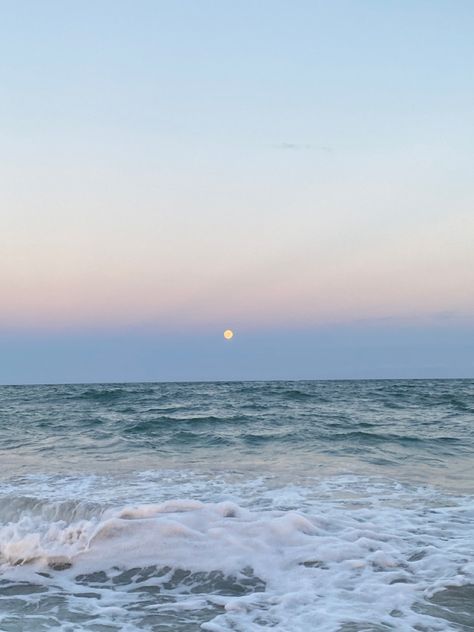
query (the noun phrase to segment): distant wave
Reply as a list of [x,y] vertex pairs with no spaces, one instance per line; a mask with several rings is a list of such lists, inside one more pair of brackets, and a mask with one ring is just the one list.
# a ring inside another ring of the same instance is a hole
[[84,391],[73,396],[74,399],[95,401],[104,402],[112,401],[116,399],[131,395],[130,391],[128,389],[124,388],[96,389],[92,388]]

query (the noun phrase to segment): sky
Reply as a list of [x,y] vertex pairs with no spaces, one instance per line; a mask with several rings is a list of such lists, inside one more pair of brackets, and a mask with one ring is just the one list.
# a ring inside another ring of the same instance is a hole
[[[474,377],[474,38],[474,4],[469,0],[332,0],[212,0],[81,0],[6,0],[0,3],[0,383],[229,379],[300,379],[398,377]],[[230,327],[236,335],[226,342],[221,334]]]

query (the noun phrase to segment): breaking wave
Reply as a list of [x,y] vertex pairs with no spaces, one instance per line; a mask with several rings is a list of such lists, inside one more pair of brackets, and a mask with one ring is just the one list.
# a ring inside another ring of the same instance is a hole
[[[326,499],[300,498],[301,509],[249,508],[232,501],[208,502],[192,499],[107,507],[92,501],[47,501],[29,497],[2,500],[0,506],[0,627],[21,616],[25,630],[41,630],[45,617],[54,620],[60,604],[61,625],[82,625],[82,629],[98,630],[97,625],[130,630],[193,630],[198,622],[202,630],[259,630],[269,626],[289,632],[316,629],[331,632],[344,629],[451,630],[438,594],[445,590],[467,589],[474,584],[474,562],[472,558],[472,524],[474,505],[440,497],[433,492],[372,484],[372,496],[339,503],[333,497],[348,487],[363,483],[353,479],[326,489]],[[273,497],[287,503],[289,489],[273,490]],[[410,508],[398,506],[408,493],[412,495]],[[15,616],[7,612],[12,599],[16,602]]]

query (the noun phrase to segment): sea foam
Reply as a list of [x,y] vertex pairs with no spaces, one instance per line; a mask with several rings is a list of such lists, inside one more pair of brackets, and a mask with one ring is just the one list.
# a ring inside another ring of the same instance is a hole
[[[453,498],[443,498],[434,490],[405,488],[387,483],[371,482],[378,493],[358,499],[358,504],[336,501],[328,491],[362,485],[356,477],[323,482],[318,488],[299,489],[300,503],[305,510],[246,507],[230,500],[213,502],[190,499],[171,499],[158,503],[133,503],[112,507],[77,502],[73,509],[69,501],[38,502],[34,497],[22,503],[16,517],[0,528],[0,561],[2,590],[11,586],[25,630],[42,629],[31,604],[54,618],[54,610],[47,603],[61,604],[61,626],[74,625],[93,630],[97,622],[119,629],[193,630],[198,623],[203,630],[260,630],[268,626],[289,632],[316,629],[321,631],[395,629],[453,630],[449,621],[430,612],[428,599],[446,588],[474,585],[474,565],[472,561],[472,522],[474,507]],[[286,502],[294,490],[286,488],[272,489],[273,506]],[[13,620],[1,604],[5,596],[0,588],[0,626]],[[407,494],[411,494],[411,507],[405,507]]]

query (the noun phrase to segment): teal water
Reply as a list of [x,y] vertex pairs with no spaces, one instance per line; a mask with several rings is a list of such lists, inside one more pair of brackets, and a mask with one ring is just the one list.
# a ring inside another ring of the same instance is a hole
[[270,382],[0,386],[0,626],[1,632],[24,630],[229,630],[335,631],[390,630],[474,630],[474,380],[410,380],[404,381]]

